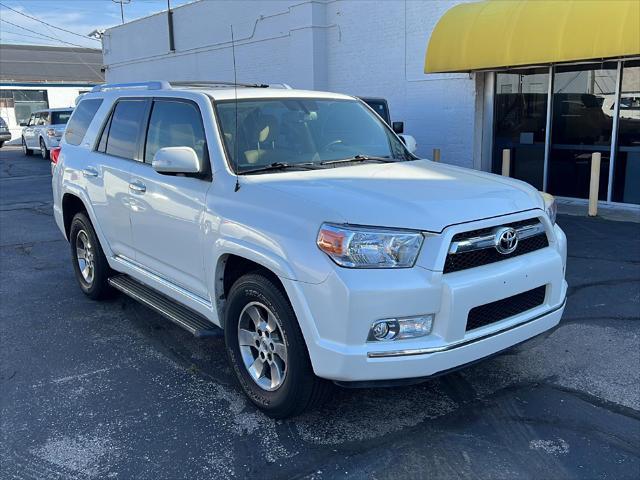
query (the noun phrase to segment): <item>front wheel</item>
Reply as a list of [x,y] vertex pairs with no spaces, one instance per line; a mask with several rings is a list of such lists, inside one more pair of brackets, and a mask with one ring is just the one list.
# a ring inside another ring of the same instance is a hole
[[31,150],[28,148],[24,137],[22,137],[21,143],[22,147],[22,151],[23,155],[27,156],[31,156],[33,154],[32,150]]
[[329,382],[314,375],[303,336],[292,308],[283,291],[269,278],[259,273],[252,273],[243,276],[234,284],[228,296],[224,327],[226,347],[229,360],[243,390],[255,405],[272,418],[283,418],[297,415],[322,403],[328,396],[331,386]]
[[88,217],[83,213],[78,213],[73,218],[70,229],[69,240],[72,260],[76,278],[83,292],[92,299],[97,300],[108,297],[113,291],[107,281],[111,271],[94,229]]
[[46,147],[46,145],[43,139],[41,137],[39,142],[40,146],[40,152],[43,159],[45,160],[49,159],[49,151]]

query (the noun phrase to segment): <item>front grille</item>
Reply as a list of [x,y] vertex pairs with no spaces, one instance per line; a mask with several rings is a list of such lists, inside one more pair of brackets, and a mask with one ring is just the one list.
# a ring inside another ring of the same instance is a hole
[[[503,254],[499,252],[493,247],[457,253],[449,253],[446,258],[443,273],[449,273],[485,265],[497,262],[528,253],[547,247],[549,243],[545,232],[520,240],[515,251],[509,254]],[[490,235],[496,226],[461,233],[454,235],[451,242],[459,241],[482,236]],[[538,219],[534,221],[530,219],[503,225],[517,229],[524,226],[540,223]]]
[[483,305],[475,307],[470,310],[467,321],[466,331],[470,331],[525,312],[543,304],[547,287],[543,285],[539,287],[507,298]]

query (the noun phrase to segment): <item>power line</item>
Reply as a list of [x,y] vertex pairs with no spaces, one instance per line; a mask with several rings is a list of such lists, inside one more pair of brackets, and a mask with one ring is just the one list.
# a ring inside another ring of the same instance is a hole
[[76,36],[86,39],[90,39],[96,41],[100,40],[93,38],[59,27],[46,22],[34,16],[29,15],[22,12],[18,10],[8,6],[0,2],[0,6],[12,11],[27,18],[34,20],[48,26],[49,27],[57,29]]
[[87,48],[87,47],[69,42],[60,39],[55,37],[46,35],[41,33],[27,28],[4,19],[5,18],[0,18],[0,21],[32,33],[63,43],[77,47],[83,48]]

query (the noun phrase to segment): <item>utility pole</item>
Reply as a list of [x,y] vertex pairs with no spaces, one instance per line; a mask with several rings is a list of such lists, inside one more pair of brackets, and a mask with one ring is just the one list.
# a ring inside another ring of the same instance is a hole
[[170,52],[175,52],[174,28],[173,21],[173,13],[171,7],[170,0],[167,0],[167,14],[168,26],[169,48]]
[[120,4],[121,18],[122,24],[124,24],[124,11],[123,6],[124,4],[128,4],[132,1],[130,0],[111,0],[115,3],[119,3]]

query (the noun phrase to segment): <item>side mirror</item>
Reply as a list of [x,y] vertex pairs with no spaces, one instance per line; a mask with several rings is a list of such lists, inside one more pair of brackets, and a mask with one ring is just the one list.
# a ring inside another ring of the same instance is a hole
[[392,127],[393,131],[397,134],[402,134],[404,130],[404,122],[400,121],[398,121],[392,123]]
[[155,154],[152,163],[152,167],[159,173],[200,173],[202,170],[202,163],[193,148],[189,147],[166,147],[158,150]]
[[26,122],[21,122],[20,121],[19,126],[24,127],[28,125]]
[[407,148],[407,150],[414,155],[417,149],[417,143],[415,139],[412,135],[402,134],[398,135]]

